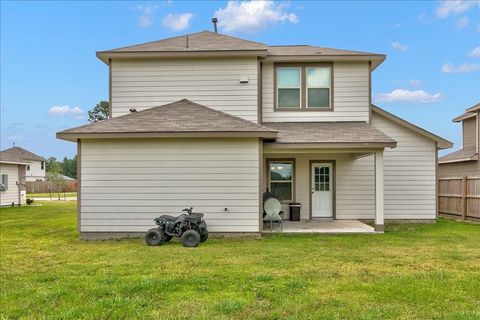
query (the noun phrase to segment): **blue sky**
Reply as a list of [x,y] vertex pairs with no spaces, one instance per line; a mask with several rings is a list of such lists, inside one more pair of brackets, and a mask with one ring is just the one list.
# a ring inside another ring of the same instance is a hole
[[454,148],[461,148],[461,127],[450,120],[480,101],[480,8],[478,2],[455,1],[407,2],[319,2],[281,1],[261,3],[216,1],[204,2],[169,1],[165,2],[114,2],[16,2],[1,1],[1,45],[0,56],[1,78],[1,148],[5,149],[15,143],[41,155],[61,158],[75,155],[75,144],[54,139],[56,131],[86,123],[86,112],[101,100],[108,100],[108,67],[95,57],[96,51],[114,48],[212,28],[211,18],[218,15],[220,32],[270,44],[306,44],[387,54],[387,59],[373,74],[373,88],[374,100],[379,106],[456,143]]

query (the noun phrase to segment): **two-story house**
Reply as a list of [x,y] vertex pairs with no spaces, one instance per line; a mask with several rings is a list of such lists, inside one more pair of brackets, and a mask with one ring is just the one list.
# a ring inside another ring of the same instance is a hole
[[23,148],[14,146],[1,152],[3,155],[7,156],[7,155],[17,159],[21,159],[24,163],[28,163],[26,167],[26,171],[25,175],[22,179],[27,182],[32,181],[46,181],[46,162],[47,160],[43,157],[38,155]]
[[437,150],[451,147],[451,143],[373,105],[371,89],[372,72],[386,59],[385,55],[301,45],[272,46],[206,31],[123,48],[97,52],[97,56],[109,67],[110,119],[58,132],[57,138],[77,142],[79,167],[78,227],[83,237],[122,236],[145,232],[152,224],[152,219],[161,214],[174,213],[189,205],[204,213],[211,232],[258,233],[262,231],[262,193],[268,190],[278,195],[285,205],[294,200],[302,204],[301,219],[355,219],[374,220],[376,231],[383,231],[385,220],[435,220],[437,215]]
[[1,151],[0,154],[0,206],[11,206],[20,205],[24,203],[26,199],[25,177],[26,169],[30,162],[23,159],[16,153]]
[[479,103],[465,110],[465,113],[453,119],[453,121],[462,123],[463,141],[462,149],[456,151],[444,156],[439,159],[439,177],[456,177],[480,175],[480,161],[479,157],[480,139],[480,103]]

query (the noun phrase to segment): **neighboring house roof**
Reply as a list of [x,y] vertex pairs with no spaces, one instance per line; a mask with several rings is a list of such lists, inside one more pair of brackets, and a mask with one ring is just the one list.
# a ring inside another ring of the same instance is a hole
[[268,127],[278,130],[278,136],[274,143],[277,144],[318,144],[323,146],[338,147],[350,146],[363,147],[396,147],[396,141],[371,125],[364,122],[270,122],[262,124]]
[[198,32],[150,42],[114,49],[97,52],[97,57],[108,64],[110,58],[121,57],[177,57],[190,55],[201,56],[225,56],[238,55],[245,56],[247,55],[264,57],[271,60],[281,61],[283,56],[291,62],[293,57],[302,60],[308,59],[323,60],[342,59],[353,60],[351,59],[371,61],[373,69],[385,60],[386,56],[382,54],[311,46],[307,45],[295,45],[269,46],[263,43],[256,42],[208,31]]
[[46,159],[31,152],[23,148],[19,147],[14,147],[10,148],[0,152],[0,157],[3,163],[5,158],[6,159],[11,159],[12,161],[16,161],[19,163],[30,163],[30,161],[47,161]]
[[415,132],[436,142],[439,149],[445,149],[453,147],[453,143],[432,133],[413,124],[405,120],[378,107],[379,106],[372,105],[372,111],[408,128]]
[[477,103],[477,104],[467,109],[466,108],[466,112],[474,112],[478,110],[480,110],[480,103]]
[[477,111],[480,110],[480,103],[477,103],[477,104],[465,110],[465,113],[457,117],[452,120],[454,122],[460,122],[467,119],[472,118],[477,116]]
[[45,175],[49,178],[55,177],[60,180],[69,181],[76,181],[76,179],[72,178],[62,174],[58,173],[59,174],[48,173]]
[[[471,161],[479,161],[479,155],[474,146],[469,148],[463,148],[444,156],[439,158],[438,163],[443,164],[460,162]],[[465,110],[465,113],[457,117],[452,120],[454,122],[461,122],[468,119],[477,117],[477,113],[480,108],[480,103],[477,104]]]
[[0,152],[0,163],[13,164],[18,164],[27,165],[31,163],[31,162],[24,160],[16,155],[14,154],[6,153],[5,154],[4,151]]
[[273,138],[277,136],[277,131],[231,115],[184,99],[176,102],[105,120],[58,132],[57,137],[61,139],[73,141],[80,138],[112,138],[125,136],[132,137],[212,137],[260,137]]
[[476,152],[475,148],[471,148],[467,149],[461,149],[439,158],[439,164],[453,163],[458,162],[471,161],[475,161],[479,159],[479,155]]
[[476,113],[472,112],[467,112],[457,117],[452,120],[454,122],[460,122],[466,120],[470,118],[472,118],[476,117]]

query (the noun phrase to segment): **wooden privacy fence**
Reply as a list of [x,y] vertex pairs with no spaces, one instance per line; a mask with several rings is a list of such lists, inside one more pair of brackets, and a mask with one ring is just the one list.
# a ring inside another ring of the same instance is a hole
[[480,219],[480,176],[465,176],[463,177],[457,177],[439,178],[439,213],[457,216],[463,219],[470,218]]
[[61,184],[49,181],[26,181],[26,189],[27,193],[46,193],[50,192],[54,193],[59,192],[77,192],[77,181],[65,181],[61,183]]

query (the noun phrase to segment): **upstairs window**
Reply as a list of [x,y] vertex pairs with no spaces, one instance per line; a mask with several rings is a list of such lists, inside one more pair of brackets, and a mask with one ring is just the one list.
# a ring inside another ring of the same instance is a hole
[[44,170],[45,166],[45,162],[43,160],[41,163],[41,170]]
[[327,67],[307,67],[306,70],[306,96],[307,100],[306,107],[309,108],[330,108],[330,100],[331,78],[331,68]]
[[26,167],[27,171],[30,171],[30,165],[27,165]]
[[288,65],[275,65],[275,111],[326,111],[333,110],[332,95],[332,65],[329,63],[318,63],[314,64]]
[[277,70],[277,104],[278,108],[300,108],[301,104],[301,68],[297,67],[278,67]]

